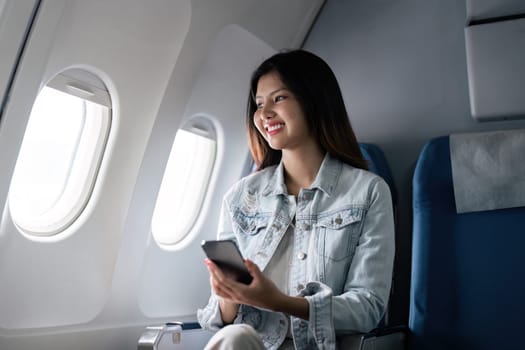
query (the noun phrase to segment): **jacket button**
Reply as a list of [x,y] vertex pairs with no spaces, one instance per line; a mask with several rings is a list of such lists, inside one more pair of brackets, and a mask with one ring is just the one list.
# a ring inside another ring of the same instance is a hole
[[304,260],[306,258],[306,254],[303,252],[301,252],[297,254],[297,258],[300,260]]
[[301,225],[302,230],[306,231],[310,230],[310,225],[305,223],[303,225],[302,223],[302,227]]
[[335,223],[338,225],[340,225],[343,221],[341,217],[337,217],[335,220]]

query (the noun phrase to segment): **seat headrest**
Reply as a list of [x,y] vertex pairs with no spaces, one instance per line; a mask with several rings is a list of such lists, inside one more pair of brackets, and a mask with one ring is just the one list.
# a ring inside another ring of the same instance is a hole
[[450,152],[454,192],[457,212],[461,213],[499,209],[525,206],[525,129],[475,133],[455,134],[450,136]]

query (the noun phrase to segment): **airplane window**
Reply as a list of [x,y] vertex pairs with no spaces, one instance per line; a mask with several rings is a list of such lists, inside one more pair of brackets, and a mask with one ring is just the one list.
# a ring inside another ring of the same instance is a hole
[[[72,224],[85,207],[93,188],[109,131],[111,115],[109,95],[107,91],[93,85],[70,75],[66,72],[58,75],[41,90],[33,105],[24,136],[11,182],[9,194],[9,209],[14,222],[24,233],[39,236],[49,236],[61,232]],[[89,73],[85,72],[80,74],[92,81],[94,77]],[[73,76],[79,76],[81,70],[72,70]]]
[[175,137],[161,184],[152,218],[152,234],[157,243],[162,246],[171,246],[179,242],[188,235],[196,221],[201,210],[204,201],[216,156],[216,142],[214,130],[210,123],[205,123],[204,119],[200,119],[198,125],[194,123],[188,128],[179,129]]

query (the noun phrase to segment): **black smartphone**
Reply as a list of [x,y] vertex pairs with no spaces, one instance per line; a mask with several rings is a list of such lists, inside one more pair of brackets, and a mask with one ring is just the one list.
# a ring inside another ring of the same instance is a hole
[[201,245],[207,257],[211,260],[228,276],[244,284],[250,284],[252,280],[252,277],[245,266],[243,257],[236,244],[233,240],[203,240]]

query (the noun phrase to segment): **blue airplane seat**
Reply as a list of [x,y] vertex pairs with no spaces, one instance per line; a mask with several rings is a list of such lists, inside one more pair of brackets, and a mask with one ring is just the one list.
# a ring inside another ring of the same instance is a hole
[[[524,345],[523,327],[525,323],[525,278],[522,270],[525,260],[525,206],[502,209],[457,213],[451,161],[449,135],[430,140],[424,147],[418,159],[413,178],[413,237],[409,324],[411,349],[468,349],[485,350],[522,349]],[[525,187],[525,173],[521,178]]]
[[[396,215],[396,207],[397,201],[395,185],[393,179],[390,168],[387,162],[383,152],[380,147],[374,144],[368,143],[359,143],[360,150],[364,158],[367,160],[370,171],[382,177],[386,181],[389,186],[391,192],[392,200],[394,211],[394,215]],[[386,316],[385,315],[378,326],[379,328],[383,327],[388,324],[388,311]]]
[[359,143],[360,150],[364,158],[368,161],[369,169],[372,172],[382,177],[386,181],[390,188],[393,201],[394,205],[396,202],[397,196],[395,187],[392,175],[390,169],[383,152],[380,147],[374,144],[368,143]]

